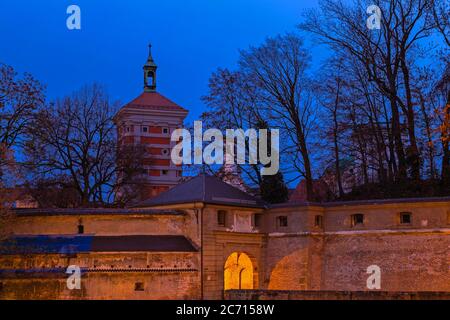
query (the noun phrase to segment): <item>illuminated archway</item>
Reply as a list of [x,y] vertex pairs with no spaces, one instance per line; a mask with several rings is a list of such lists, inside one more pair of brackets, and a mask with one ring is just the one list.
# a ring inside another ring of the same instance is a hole
[[227,259],[224,266],[224,290],[237,289],[253,289],[253,279],[254,277],[253,264],[251,260],[247,254],[239,252],[233,252]]

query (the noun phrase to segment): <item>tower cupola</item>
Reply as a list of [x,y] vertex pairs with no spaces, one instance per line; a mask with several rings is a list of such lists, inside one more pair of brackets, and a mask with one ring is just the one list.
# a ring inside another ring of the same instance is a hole
[[152,56],[151,49],[151,43],[149,46],[149,53],[147,61],[143,67],[144,73],[144,92],[155,92],[156,90],[156,74],[157,66],[154,61]]

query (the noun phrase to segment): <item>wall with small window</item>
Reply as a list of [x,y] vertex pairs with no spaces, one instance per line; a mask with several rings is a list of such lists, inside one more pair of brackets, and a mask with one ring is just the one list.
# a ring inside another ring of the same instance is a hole
[[410,212],[400,212],[399,215],[398,220],[399,218],[399,223],[402,225],[408,225],[408,226],[412,224],[412,213]]
[[323,216],[321,215],[315,215],[314,218],[314,227],[317,228],[322,229],[323,227]]
[[282,229],[288,227],[288,216],[282,215],[276,217],[276,225],[277,229]]
[[256,230],[261,231],[264,229],[264,221],[263,219],[264,217],[262,213],[255,213],[257,214],[253,214],[253,225]]
[[[323,216],[323,209],[315,207],[293,207],[295,208],[284,209],[286,208],[280,209],[270,210],[264,213],[264,222],[266,223],[264,226],[264,231],[269,233],[274,232],[293,233],[306,232],[314,230],[317,231],[315,217],[316,215]],[[323,224],[323,220],[318,222]],[[317,219],[323,219],[322,217]]]
[[[81,280],[82,290],[74,290],[68,294],[66,279],[59,277],[49,277],[38,281],[32,278],[16,279],[18,278],[1,279],[5,290],[0,290],[0,299],[43,299],[55,300],[72,298],[93,299],[153,299],[157,300],[168,299],[199,299],[201,290],[199,281],[200,257],[198,253],[187,253],[173,252],[167,253],[145,252],[139,253],[129,252],[105,253],[81,253],[71,259],[71,264],[88,267],[93,270],[110,270],[107,276],[101,272],[90,272],[88,281]],[[53,255],[50,260],[48,255],[31,255],[23,258],[21,264],[30,269],[39,268],[67,268],[67,258],[62,255]],[[0,268],[5,269],[13,262],[17,265],[17,257],[6,255],[0,255]]]
[[84,225],[82,219],[79,219],[78,224],[78,232],[76,233],[80,234],[84,234]]
[[[61,214],[46,215],[44,220],[40,215],[32,216],[17,215],[14,220],[14,232],[18,235],[40,235],[44,234],[49,235],[59,234],[72,235],[81,234],[114,235],[118,232],[117,226],[120,226],[120,235],[144,234],[170,234],[177,235],[181,234],[185,235],[194,240],[197,236],[194,217],[188,219],[182,215],[167,215],[161,214],[137,216],[128,214],[108,214],[108,209],[93,209],[93,211],[105,211],[105,213],[89,215],[82,215],[82,217],[72,214],[65,215]],[[115,209],[109,210],[114,213]]]
[[364,226],[364,222],[365,218],[364,214],[360,213],[356,213],[356,214],[351,215],[351,226],[353,227]]
[[406,203],[400,202],[398,203],[393,203],[370,205],[337,205],[333,207],[329,207],[325,209],[324,220],[325,231],[337,231],[357,229],[378,230],[413,229],[422,229],[448,226],[448,205],[444,202],[428,202]]
[[227,227],[227,220],[228,212],[225,210],[218,210],[217,213],[217,225],[221,227]]
[[[225,208],[227,209],[212,209],[208,215],[210,215],[214,218],[208,220],[206,223],[206,228],[210,228],[213,230],[223,230],[236,232],[249,233],[257,232],[261,230],[263,217],[262,214],[255,215],[255,213],[251,211],[243,210],[237,210],[231,209]],[[260,226],[255,228],[255,221]]]

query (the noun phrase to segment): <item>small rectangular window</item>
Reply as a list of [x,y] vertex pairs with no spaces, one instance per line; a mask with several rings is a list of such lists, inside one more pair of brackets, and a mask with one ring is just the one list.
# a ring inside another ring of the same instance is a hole
[[403,224],[411,224],[411,213],[407,212],[403,212],[401,213],[400,214],[400,223]]
[[277,216],[278,226],[279,227],[287,227],[288,225],[288,220],[287,216],[279,216],[278,218]]
[[80,224],[79,226],[78,224],[78,234],[84,234],[84,225]]
[[219,210],[217,213],[217,222],[219,226],[225,226],[226,222],[226,211],[222,210]]
[[322,228],[323,226],[323,216],[321,215],[316,215],[315,218],[315,227],[317,227]]
[[353,215],[352,216],[352,226],[360,225],[364,224],[364,215],[362,214],[355,214]]
[[167,175],[168,174],[168,170],[162,170],[161,173],[162,171],[162,175]]
[[257,227],[261,227],[262,225],[262,218],[263,218],[262,214],[254,214],[254,226]]
[[143,132],[147,133],[148,131],[148,127],[144,126],[143,128],[142,126],[142,132]]
[[136,282],[135,285],[135,291],[144,291],[144,283],[142,282]]
[[163,133],[164,134],[168,134],[169,133],[169,129],[168,128],[164,128],[162,129]]

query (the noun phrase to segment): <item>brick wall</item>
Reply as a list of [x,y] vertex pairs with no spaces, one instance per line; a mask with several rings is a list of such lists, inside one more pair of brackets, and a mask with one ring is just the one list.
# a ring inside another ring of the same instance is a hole
[[[449,201],[422,202],[357,204],[326,206],[321,209],[305,206],[272,209],[266,214],[265,229],[269,232],[267,245],[265,283],[264,289],[289,290],[349,290],[354,291],[367,290],[367,266],[376,265],[381,268],[381,290],[390,291],[450,291],[450,232],[447,216],[450,211]],[[289,224],[283,231],[276,227],[273,219],[279,215],[287,215]],[[351,216],[356,213],[364,213],[364,225],[351,226]],[[413,215],[411,223],[406,225],[400,224],[399,217],[400,212],[409,212]],[[323,228],[314,227],[314,215],[323,215]]]
[[[83,275],[80,290],[68,290],[65,278],[33,278],[11,279],[1,279],[2,285],[0,292],[0,299],[31,299],[35,300],[42,299],[129,299],[137,300],[144,299],[150,300],[163,299],[200,299],[200,290],[197,272],[159,272],[149,273],[98,273]],[[135,286],[136,282],[143,282],[143,291],[136,291]]]
[[96,215],[61,215],[47,216],[43,215],[37,216],[17,216],[14,220],[13,230],[16,235],[36,235],[77,234],[80,218],[84,227],[84,234],[109,235],[162,235],[166,234],[177,235],[185,235],[190,238],[196,237],[192,232],[197,228],[193,225],[195,222],[189,214],[183,215],[152,215],[148,214],[144,215],[136,215],[130,214],[118,215],[98,214]]
[[273,290],[269,291],[265,290],[230,290],[225,292],[225,299],[228,300],[450,300],[450,292],[391,292],[373,291],[369,292],[357,291],[352,292],[346,291],[289,291]]
[[[69,257],[55,254],[18,256],[0,256],[0,281],[1,285],[0,294],[0,299],[196,299],[200,298],[199,253],[173,253],[116,253],[80,254],[75,257]],[[69,265],[76,265],[82,268],[81,290],[69,290],[66,283],[68,275],[64,272]],[[11,273],[4,270],[28,270],[27,274],[22,272]],[[137,282],[142,283],[142,290],[134,290]],[[38,272],[40,270],[52,268],[53,272]],[[31,273],[30,269],[36,271]]]
[[322,284],[321,290],[366,290],[367,267],[371,265],[378,265],[381,270],[381,290],[388,291],[450,291],[450,249],[450,236],[439,233],[398,233],[396,234],[340,235],[326,236],[323,254]]

